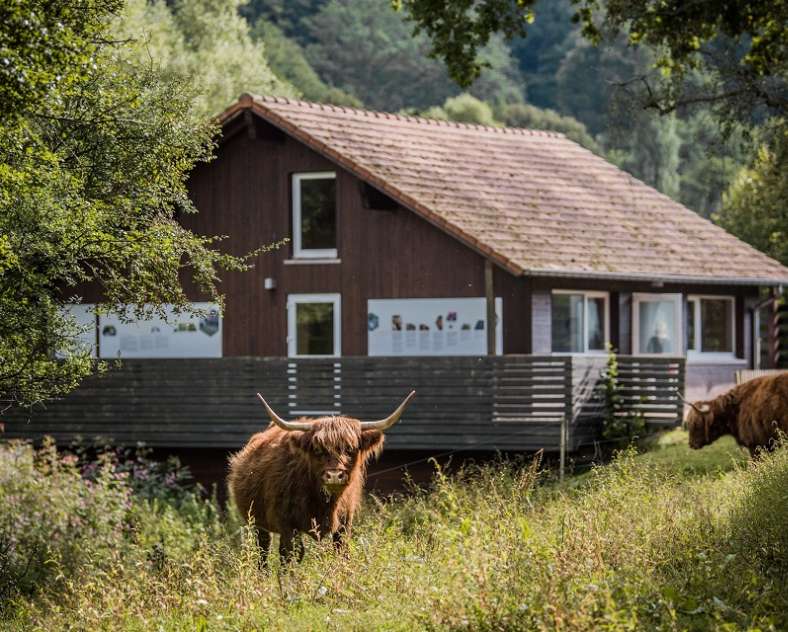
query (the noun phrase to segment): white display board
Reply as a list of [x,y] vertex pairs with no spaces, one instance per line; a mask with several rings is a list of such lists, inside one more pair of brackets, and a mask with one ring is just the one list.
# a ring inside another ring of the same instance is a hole
[[116,313],[99,316],[99,350],[101,358],[201,358],[222,356],[222,319],[217,305],[212,303],[199,302],[193,304],[195,308],[204,311],[204,316],[185,313],[176,314],[170,306],[165,307],[166,319],[155,317],[151,319],[124,323]]
[[[81,351],[89,351],[91,357],[97,357],[96,348],[96,321],[95,304],[68,304],[63,307],[63,311],[66,316],[72,318],[79,330],[76,337],[76,346]],[[66,356],[62,351],[55,354],[59,357]]]
[[[486,298],[448,298],[444,299],[380,299],[368,300],[368,356],[428,356],[487,355]],[[496,353],[501,355],[503,343],[502,299],[495,298],[496,321]]]

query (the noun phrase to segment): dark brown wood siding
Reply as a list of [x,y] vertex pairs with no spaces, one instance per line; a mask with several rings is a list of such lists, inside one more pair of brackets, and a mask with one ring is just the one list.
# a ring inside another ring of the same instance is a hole
[[[287,356],[286,295],[293,293],[340,293],[342,298],[342,355],[365,355],[367,351],[367,299],[381,298],[484,297],[484,258],[407,209],[375,210],[364,208],[360,180],[292,138],[273,133],[260,121],[253,136],[242,130],[221,144],[214,162],[196,168],[189,182],[192,197],[200,213],[182,218],[184,225],[203,235],[229,235],[223,246],[236,255],[291,235],[291,175],[298,172],[335,171],[337,175],[338,227],[338,263],[314,264],[292,263],[292,244],[258,258],[251,272],[224,274],[221,290],[226,296],[223,349],[224,356]],[[530,353],[530,303],[526,281],[496,267],[495,274],[495,294],[504,298],[504,353]],[[262,288],[265,277],[275,278],[278,287],[271,292]]]

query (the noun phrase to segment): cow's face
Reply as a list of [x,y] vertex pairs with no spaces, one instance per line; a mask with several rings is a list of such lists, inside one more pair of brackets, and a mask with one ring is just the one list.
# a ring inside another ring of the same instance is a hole
[[714,421],[715,415],[708,402],[700,402],[690,409],[687,418],[687,428],[689,432],[689,444],[692,449],[699,449],[711,443],[724,434]]
[[705,417],[712,413],[703,413],[690,407],[687,417],[687,427],[689,434],[689,444],[692,449],[699,449],[707,444],[706,438],[706,422]]
[[324,492],[331,496],[339,496],[350,482],[357,465],[363,463],[382,448],[383,433],[377,430],[361,430],[360,422],[348,418],[339,417],[318,419],[309,431],[303,432],[298,442],[300,448],[306,456],[313,475],[320,483]]

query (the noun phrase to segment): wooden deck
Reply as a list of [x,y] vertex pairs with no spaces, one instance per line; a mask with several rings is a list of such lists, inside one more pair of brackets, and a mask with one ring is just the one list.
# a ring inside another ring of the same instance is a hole
[[[268,422],[254,393],[260,392],[283,417],[344,414],[369,420],[385,416],[414,388],[418,395],[399,424],[387,433],[387,449],[559,450],[561,423],[567,418],[567,446],[571,450],[599,438],[603,411],[600,374],[606,358],[517,355],[427,358],[346,357],[327,360],[254,357],[188,360],[129,360],[104,375],[90,378],[73,394],[42,409],[6,416],[5,438],[39,439],[49,434],[62,444],[79,438],[87,442],[104,440],[123,445],[144,444],[155,447],[236,448]],[[639,358],[619,356],[620,393],[631,410],[640,410],[649,424],[670,425],[680,422],[682,407],[675,390],[684,388],[684,361],[680,358]]]

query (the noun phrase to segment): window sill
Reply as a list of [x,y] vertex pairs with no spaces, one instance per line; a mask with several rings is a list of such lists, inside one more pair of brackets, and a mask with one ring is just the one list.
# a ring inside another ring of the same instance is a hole
[[292,258],[284,260],[284,265],[327,265],[340,264],[342,259],[336,258]]
[[687,364],[702,365],[744,365],[749,364],[747,360],[742,358],[738,358],[731,354],[703,353],[687,353]]
[[605,351],[589,351],[587,352],[551,352],[550,356],[551,355],[557,357],[593,357],[600,358],[607,357],[608,353]]

